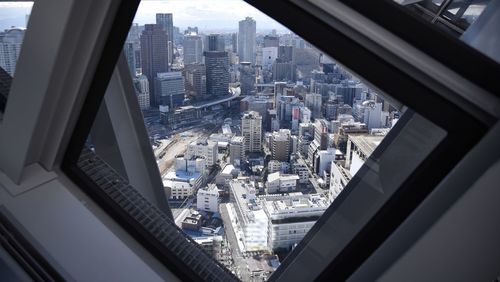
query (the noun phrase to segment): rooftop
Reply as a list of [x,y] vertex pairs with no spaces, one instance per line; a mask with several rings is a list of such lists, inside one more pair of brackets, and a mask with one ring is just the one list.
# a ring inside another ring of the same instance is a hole
[[364,155],[368,156],[372,154],[375,149],[380,143],[384,137],[385,136],[375,135],[368,135],[362,134],[364,135],[349,135],[349,139],[355,144]]

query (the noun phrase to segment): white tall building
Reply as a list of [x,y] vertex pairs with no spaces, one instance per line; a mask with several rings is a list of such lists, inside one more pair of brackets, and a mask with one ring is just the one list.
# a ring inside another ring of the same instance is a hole
[[203,49],[202,40],[200,36],[195,33],[191,33],[184,36],[183,44],[184,50],[183,48],[184,58],[184,65],[198,63],[202,63],[203,59]]
[[19,56],[25,32],[25,28],[10,28],[12,29],[7,29],[3,32],[0,33],[0,66],[8,73],[12,76],[14,76],[17,60]]
[[306,234],[328,207],[329,203],[327,199],[323,195],[315,194],[304,195],[300,192],[281,195],[273,195],[263,196],[259,199],[263,202],[264,209],[268,217],[268,245],[269,249],[287,249],[302,240]]
[[218,206],[219,194],[217,186],[214,184],[210,184],[206,187],[198,189],[197,196],[197,209],[206,211],[213,212],[213,213],[218,212]]
[[250,17],[246,17],[245,19],[239,22],[238,45],[238,54],[240,62],[245,61],[255,64],[256,60],[256,50],[255,46],[256,42],[256,21]]
[[242,134],[244,138],[244,152],[260,152],[262,144],[262,118],[258,112],[253,111],[249,111],[244,114],[241,120],[242,124],[241,128]]
[[187,157],[198,156],[204,157],[206,160],[206,166],[212,166],[217,162],[218,144],[217,142],[209,140],[199,140],[191,143],[188,146],[186,154]]

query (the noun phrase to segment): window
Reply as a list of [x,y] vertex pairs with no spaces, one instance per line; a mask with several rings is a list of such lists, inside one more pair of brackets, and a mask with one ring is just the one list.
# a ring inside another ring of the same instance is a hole
[[7,99],[12,85],[12,81],[15,73],[18,59],[21,52],[21,48],[24,38],[33,2],[0,2],[0,17],[5,18],[1,21],[0,30],[0,120],[3,115],[7,103]]
[[[161,240],[159,258],[171,256],[181,274],[199,276],[205,271],[217,278],[235,279],[231,272],[246,282],[254,269],[244,268],[253,252],[276,254],[283,264],[270,278],[285,281],[290,277],[311,280],[331,275],[344,280],[425,197],[484,132],[488,122],[488,113],[471,114],[470,104],[464,105],[442,96],[427,84],[428,77],[416,79],[420,73],[410,73],[400,65],[389,64],[364,45],[342,34],[339,27],[329,21],[327,6],[304,4],[309,10],[285,4],[263,4],[258,1],[252,3],[288,26],[293,32],[271,21],[279,30],[260,31],[256,28],[257,16],[238,18],[238,34],[186,26],[184,33],[176,26],[176,14],[150,12],[150,18],[140,19],[146,6],[161,4],[146,1],[136,14],[137,24],[132,25],[102,103],[94,106],[97,116],[83,147],[73,147],[78,153],[77,163],[72,163],[72,174],[93,189],[91,193],[113,212],[118,221],[143,231],[137,238],[151,249]],[[218,224],[224,225],[229,245],[236,251],[235,265],[228,269],[213,260],[193,242],[199,233]],[[275,180],[284,181],[294,165],[305,167],[309,175],[305,185],[284,184],[298,187],[299,192],[282,194],[266,193],[264,187]],[[219,210],[201,213],[190,209],[195,194],[200,187],[210,189],[212,183],[221,195]],[[204,270],[192,272],[184,256],[186,252],[199,253],[199,261],[209,262]],[[277,176],[267,171],[270,157],[280,155],[279,149],[284,151],[285,160],[279,160]],[[289,15],[304,19],[318,32],[308,33],[303,23],[290,22]],[[274,137],[265,132],[289,131],[283,140],[269,146]],[[298,223],[313,227],[306,235],[288,229]],[[323,23],[312,18],[318,6],[323,9]],[[207,164],[209,158],[219,158],[220,167]],[[220,155],[208,156],[210,148],[219,148]],[[175,190],[183,190],[184,199],[175,199]],[[164,234],[151,232],[156,223]],[[321,246],[326,240],[336,240],[332,246]],[[218,182],[217,177],[229,177],[229,182]],[[453,123],[461,120],[462,129],[457,130]],[[423,177],[431,170],[438,173],[433,177]],[[181,219],[184,231],[175,225]],[[275,60],[266,65],[270,53]],[[280,236],[280,231],[287,232],[293,236]],[[233,159],[230,150],[239,150]],[[236,141],[235,134],[246,137]],[[300,269],[311,269],[307,272],[296,273]],[[254,12],[249,5],[244,12]],[[276,6],[285,9],[277,14]],[[463,129],[471,134],[462,137]],[[223,159],[224,153],[230,156],[228,161]],[[420,99],[434,106],[421,104]],[[435,111],[437,107],[448,115]],[[463,143],[453,143],[460,137]],[[217,7],[214,0],[209,8]],[[338,43],[331,47],[332,38]],[[329,34],[328,40],[320,34]]]

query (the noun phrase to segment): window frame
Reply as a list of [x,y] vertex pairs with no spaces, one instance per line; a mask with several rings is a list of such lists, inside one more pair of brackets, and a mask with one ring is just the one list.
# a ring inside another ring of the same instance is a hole
[[[332,27],[291,1],[276,0],[271,3],[264,0],[244,0],[283,24],[333,57],[396,99],[447,131],[448,135],[425,161],[412,174],[387,205],[377,213],[374,217],[340,254],[330,262],[329,266],[323,273],[319,273],[319,278],[346,279],[377,248],[418,205],[488,130],[495,118],[486,113],[480,117],[474,116],[468,111],[445,99],[437,92],[413,77],[400,66],[388,64],[389,58],[368,48],[352,38],[344,35],[345,26]],[[182,278],[192,278],[190,268],[165,263],[174,258],[168,258],[144,240],[148,234],[139,234],[132,223],[128,221],[121,211],[98,195],[88,192],[99,188],[86,177],[76,165],[77,161],[104,95],[109,80],[114,69],[140,0],[133,1],[120,1],[119,8],[108,36],[97,68],[93,74],[92,82],[67,148],[61,168],[81,189],[87,193],[106,211],[175,274]],[[455,39],[451,39],[422,23],[408,16],[404,10],[396,10],[396,6],[384,2],[383,8],[388,8],[381,15],[391,14],[391,17],[373,18],[382,26],[422,50],[428,51],[430,55],[476,84],[493,93],[500,93],[499,88],[492,79],[480,75],[482,71],[499,70],[498,64],[493,65],[490,59]],[[380,11],[380,7],[373,8],[373,2],[354,3],[350,0],[343,1],[371,20],[374,14],[365,12],[365,8]],[[418,40],[428,28],[432,37],[438,37],[448,49],[442,53],[444,47],[431,45]],[[308,244],[308,238],[322,226],[329,213],[322,216],[295,249],[299,250]],[[451,53],[468,62],[482,63],[481,71],[465,68],[450,57]],[[295,250],[271,277],[270,281],[278,280],[280,275],[299,252]],[[415,36],[407,30],[400,30],[406,25],[396,21],[410,23],[410,30],[418,30]],[[387,211],[401,211],[394,217],[387,217]],[[417,192],[412,188],[418,184],[424,188]],[[463,123],[459,130],[455,125],[457,120]],[[448,112],[448,116],[444,116],[436,110]],[[390,138],[385,138],[381,145],[387,144]],[[353,31],[353,36],[359,36],[359,32]],[[459,137],[462,142],[456,142]],[[365,6],[360,10],[359,5]],[[334,211],[333,205],[329,210]],[[310,32],[311,28],[317,32]]]

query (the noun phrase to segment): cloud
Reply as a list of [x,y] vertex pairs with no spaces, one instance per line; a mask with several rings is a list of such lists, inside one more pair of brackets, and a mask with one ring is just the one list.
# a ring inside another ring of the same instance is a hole
[[252,6],[241,0],[192,0],[188,1],[182,0],[165,0],[159,1],[149,0],[143,0],[140,4],[134,21],[140,24],[155,23],[155,13],[173,13],[174,25],[184,28],[188,26],[197,26],[201,28],[218,29],[238,29],[238,22],[248,16],[253,17],[257,23],[257,29],[285,29],[281,25]]

